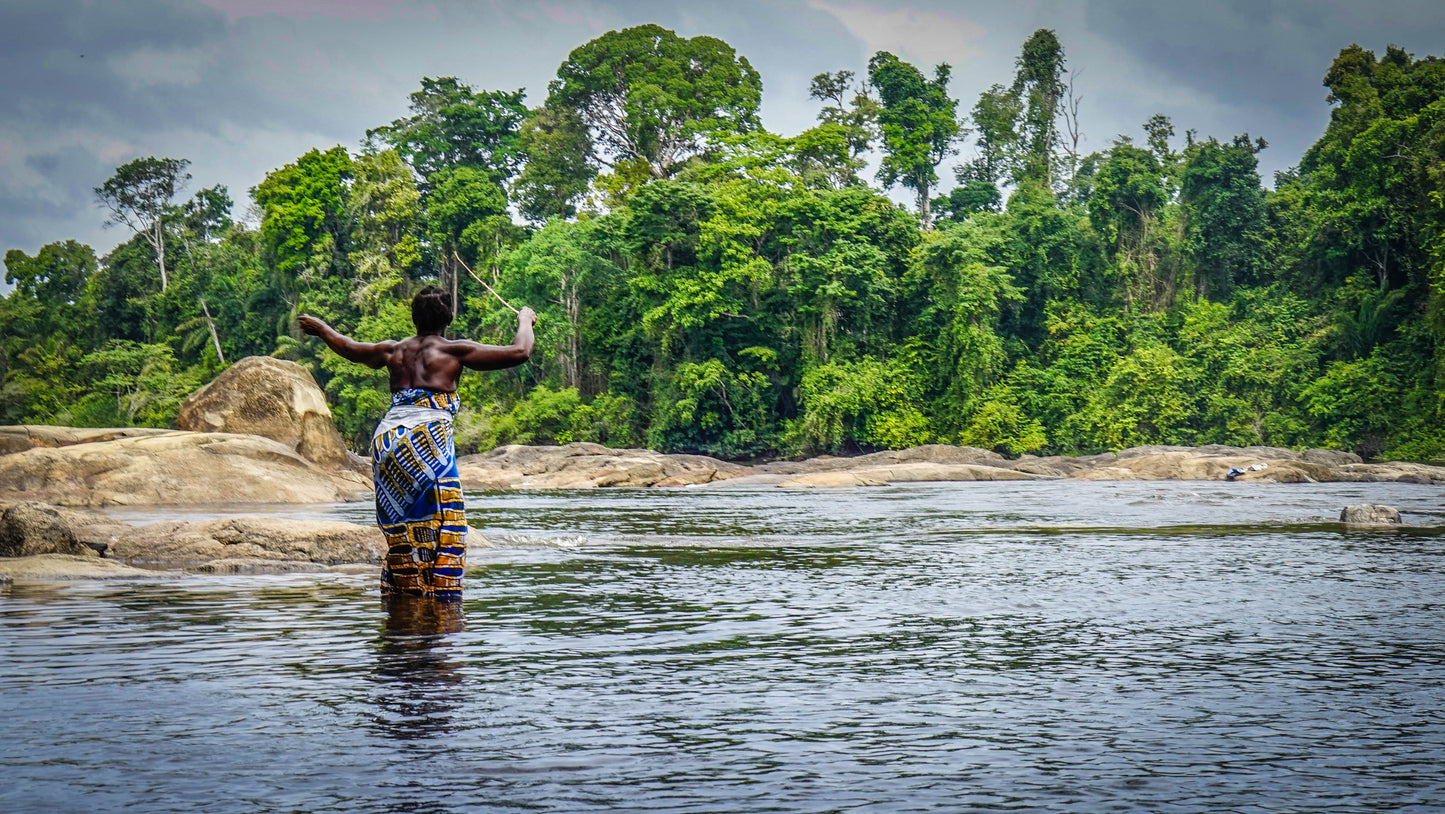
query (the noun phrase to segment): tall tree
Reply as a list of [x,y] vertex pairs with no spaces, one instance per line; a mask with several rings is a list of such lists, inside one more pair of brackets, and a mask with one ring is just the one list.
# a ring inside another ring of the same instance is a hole
[[1187,146],[1181,177],[1180,200],[1186,219],[1186,248],[1194,265],[1196,290],[1201,294],[1221,298],[1229,294],[1236,283],[1248,280],[1262,248],[1265,224],[1265,196],[1258,176],[1256,153],[1264,147],[1263,139],[1251,143],[1247,133],[1224,145],[1213,138]]
[[163,291],[168,287],[165,242],[165,219],[170,210],[172,199],[192,177],[186,170],[190,163],[187,159],[157,158],[153,156],[134,160],[118,167],[114,175],[94,191],[99,201],[112,213],[105,225],[123,224],[144,238],[155,252]]
[[863,154],[869,150],[878,134],[879,102],[868,93],[869,85],[865,82],[854,82],[854,72],[846,71],[817,74],[810,84],[810,97],[825,103],[817,117],[821,125],[837,128],[844,139],[848,150],[843,170],[848,181],[853,181],[857,170],[864,165]]
[[231,214],[233,202],[225,185],[214,185],[200,190],[180,208],[180,222],[185,231],[202,241],[210,241],[218,238],[233,225]]
[[653,178],[671,177],[686,161],[702,152],[708,134],[749,131],[757,128],[762,81],[748,61],[720,39],[703,36],[687,39],[657,25],[645,25],[605,34],[572,51],[549,87],[548,106],[574,109],[586,123],[592,136],[592,158],[607,167],[633,160],[644,160]]
[[454,313],[458,302],[461,270],[457,256],[471,243],[474,249],[479,239],[474,233],[491,219],[505,216],[507,201],[504,191],[484,171],[468,166],[460,166],[436,174],[433,179],[434,184],[424,215],[427,234],[433,250],[441,284],[451,292]]
[[350,187],[353,175],[352,159],[344,147],[337,146],[325,151],[313,149],[290,164],[271,172],[250,192],[261,213],[260,234],[263,256],[281,276],[283,289],[288,288],[300,277],[323,277],[332,272],[344,271],[351,229]]
[[519,128],[527,116],[523,91],[478,91],[455,77],[423,77],[421,89],[411,94],[410,116],[394,120],[392,124],[367,131],[367,139],[378,139],[396,149],[427,183],[439,171],[463,165],[481,169],[491,174],[496,182],[503,183],[515,175],[521,163]]
[[421,245],[418,233],[421,218],[420,197],[412,170],[395,150],[367,151],[352,161],[351,210],[355,223],[349,260],[359,278],[360,286],[352,295],[357,302],[371,302],[394,289],[421,259]]
[[977,155],[970,163],[959,167],[957,173],[959,182],[978,181],[996,185],[1003,181],[1014,181],[1012,165],[1016,160],[1020,141],[1018,127],[1023,105],[1017,95],[1001,85],[996,84],[981,94],[972,111],[972,118]]
[[586,124],[573,108],[544,106],[534,110],[520,130],[520,143],[526,162],[513,188],[519,209],[524,216],[536,222],[543,222],[552,217],[570,218],[576,214],[576,203],[587,191],[597,169],[587,160],[593,146]]
[[886,152],[879,169],[879,178],[889,187],[900,182],[917,194],[920,215],[925,228],[932,228],[930,193],[938,179],[936,167],[950,153],[961,132],[961,126],[956,116],[956,102],[946,93],[951,69],[946,63],[936,66],[934,80],[928,80],[917,68],[888,52],[880,51],[869,62],[869,82],[878,90],[881,104],[879,120]]
[[96,269],[96,258],[91,247],[72,240],[44,245],[33,258],[17,248],[7,251],[4,257],[5,281],[15,287],[15,294],[33,299],[48,308],[77,303],[81,298],[87,282]]
[[1017,96],[1001,85],[996,84],[981,94],[972,111],[976,152],[973,160],[955,167],[955,178],[958,184],[946,197],[937,199],[935,203],[949,220],[961,220],[980,211],[996,211],[1002,202],[1001,183],[1016,181],[1019,146],[1018,124],[1023,107]]
[[1094,189],[1088,204],[1090,220],[1112,251],[1113,258],[1128,280],[1125,296],[1128,303],[1148,311],[1171,302],[1173,295],[1173,281],[1160,277],[1159,224],[1161,211],[1170,198],[1163,170],[1152,152],[1134,145],[1126,138],[1120,137],[1109,151],[1096,172]]
[[1063,47],[1052,30],[1039,29],[1026,41],[1016,62],[1017,70],[1011,92],[1023,105],[1020,135],[1022,151],[1020,179],[1032,179],[1051,187],[1056,179],[1056,149],[1060,143],[1059,117],[1064,111],[1062,101],[1068,89],[1062,80],[1065,63]]

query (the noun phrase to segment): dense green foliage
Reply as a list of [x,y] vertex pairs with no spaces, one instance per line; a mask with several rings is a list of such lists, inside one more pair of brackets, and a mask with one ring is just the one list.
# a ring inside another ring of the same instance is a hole
[[[186,161],[150,158],[124,165],[96,194],[135,235],[102,258],[71,240],[3,257],[13,291],[0,302],[0,422],[167,425],[185,395],[238,357],[270,353],[307,364],[327,391],[344,435],[359,448],[387,403],[385,375],[343,361],[296,333],[295,314],[306,309],[364,341],[409,335],[408,296],[426,283],[452,291],[459,312],[452,334],[505,343],[515,319],[464,270],[469,267],[511,301],[538,309],[538,351],[528,366],[463,379],[462,447],[582,440],[742,457],[959,442],[1016,453],[1093,451],[1145,443],[1331,445],[1375,456],[1434,459],[1445,451],[1445,61],[1346,47],[1325,75],[1333,119],[1319,141],[1267,191],[1258,178],[1259,139],[1183,136],[1162,116],[1092,156],[1072,154],[1064,47],[1046,30],[1026,42],[1011,83],[1004,77],[977,100],[967,128],[947,92],[947,65],[926,73],[886,52],[872,58],[866,84],[845,70],[816,77],[809,92],[820,102],[819,125],[790,139],[760,129],[758,73],[722,41],[645,26],[607,34],[571,52],[541,107],[526,109],[521,91],[479,91],[452,77],[423,79],[408,116],[370,131],[361,150],[315,149],[267,175],[249,191],[260,223],[233,223],[227,190],[212,187],[183,199]],[[918,212],[899,207],[859,176],[874,149],[885,181],[918,193]],[[941,162],[956,149],[965,153],[950,194],[931,199]]]

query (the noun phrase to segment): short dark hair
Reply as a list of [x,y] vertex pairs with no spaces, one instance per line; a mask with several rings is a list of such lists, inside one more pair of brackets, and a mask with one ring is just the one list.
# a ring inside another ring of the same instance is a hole
[[450,304],[450,296],[444,291],[434,286],[427,286],[418,292],[412,300],[411,311],[414,324],[419,333],[440,331],[450,323],[454,317]]

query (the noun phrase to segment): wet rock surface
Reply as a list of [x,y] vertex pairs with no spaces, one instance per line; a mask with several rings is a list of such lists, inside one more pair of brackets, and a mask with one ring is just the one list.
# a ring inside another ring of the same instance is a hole
[[[71,509],[24,501],[0,511],[0,573],[25,579],[134,573],[114,566],[191,570],[207,573],[267,573],[322,570],[342,566],[376,566],[387,551],[384,538],[375,526],[343,522],[260,516],[238,516],[202,521],[169,521],[133,526],[96,511]],[[104,561],[103,570],[73,568],[76,559]],[[490,546],[490,542],[474,532],[467,541],[470,547]]]
[[295,570],[295,563],[322,566],[356,563],[379,563],[386,553],[384,538],[376,527],[343,522],[288,519],[259,516],[244,516],[200,522],[169,521],[113,531],[106,557],[132,564],[190,566],[227,561],[245,561],[254,565],[272,563],[280,570]]
[[165,576],[160,573],[93,556],[58,554],[41,554],[24,557],[0,559],[0,584],[15,582],[46,582],[80,580],[128,579],[140,577]]

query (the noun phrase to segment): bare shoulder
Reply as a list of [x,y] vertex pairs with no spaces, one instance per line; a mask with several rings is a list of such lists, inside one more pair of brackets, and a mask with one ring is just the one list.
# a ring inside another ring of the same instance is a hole
[[463,339],[448,339],[443,341],[438,347],[445,352],[454,355],[464,355],[473,352],[478,349],[486,348],[487,346],[471,340]]

